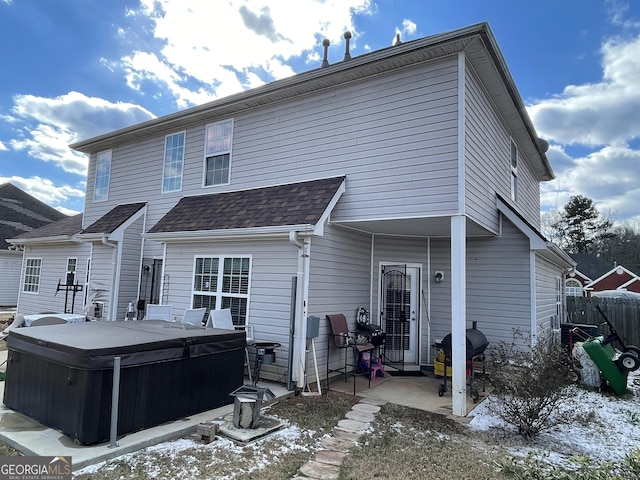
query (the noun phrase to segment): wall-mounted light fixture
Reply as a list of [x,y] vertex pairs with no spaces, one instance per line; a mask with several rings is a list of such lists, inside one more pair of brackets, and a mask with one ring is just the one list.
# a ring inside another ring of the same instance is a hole
[[440,283],[443,281],[444,277],[444,272],[440,271],[436,271],[434,277],[434,282],[436,283]]

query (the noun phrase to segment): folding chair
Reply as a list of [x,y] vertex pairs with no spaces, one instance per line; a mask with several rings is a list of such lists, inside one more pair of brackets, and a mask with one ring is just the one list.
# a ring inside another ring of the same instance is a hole
[[[367,375],[370,388],[371,378],[369,368],[364,372],[358,372],[357,369],[361,353],[371,351],[375,349],[374,345],[370,343],[362,344],[356,343],[355,337],[355,333],[349,330],[346,318],[343,314],[332,314],[326,316],[330,326],[331,332],[328,339],[327,354],[327,391],[329,388],[329,372],[339,372],[344,378],[346,383],[348,375],[353,377],[354,396],[356,392],[356,376]],[[329,353],[331,342],[338,349],[344,351],[344,364],[338,368],[330,369]],[[349,352],[353,360],[351,364],[349,361]]]
[[172,316],[172,308],[170,305],[148,304],[146,310],[146,314],[143,320],[158,320],[173,321]]

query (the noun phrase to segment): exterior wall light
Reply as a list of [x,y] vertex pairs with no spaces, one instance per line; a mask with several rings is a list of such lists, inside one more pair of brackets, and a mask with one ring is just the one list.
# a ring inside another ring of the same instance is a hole
[[444,277],[444,272],[440,271],[436,271],[434,277],[434,282],[436,283],[440,283],[443,281]]

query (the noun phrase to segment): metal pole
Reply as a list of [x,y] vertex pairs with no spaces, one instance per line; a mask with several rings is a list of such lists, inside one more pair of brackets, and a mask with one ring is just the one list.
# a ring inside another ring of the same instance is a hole
[[121,357],[114,357],[113,381],[112,396],[111,421],[110,438],[109,448],[113,448],[118,446],[116,441],[117,433],[118,414],[119,394],[120,373]]

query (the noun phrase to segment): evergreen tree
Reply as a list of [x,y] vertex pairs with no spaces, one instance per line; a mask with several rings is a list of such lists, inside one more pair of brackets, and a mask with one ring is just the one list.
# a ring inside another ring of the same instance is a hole
[[614,223],[610,220],[602,219],[592,200],[581,195],[571,197],[560,216],[559,220],[552,226],[557,231],[561,247],[571,253],[600,253],[604,242],[613,236],[611,229]]

